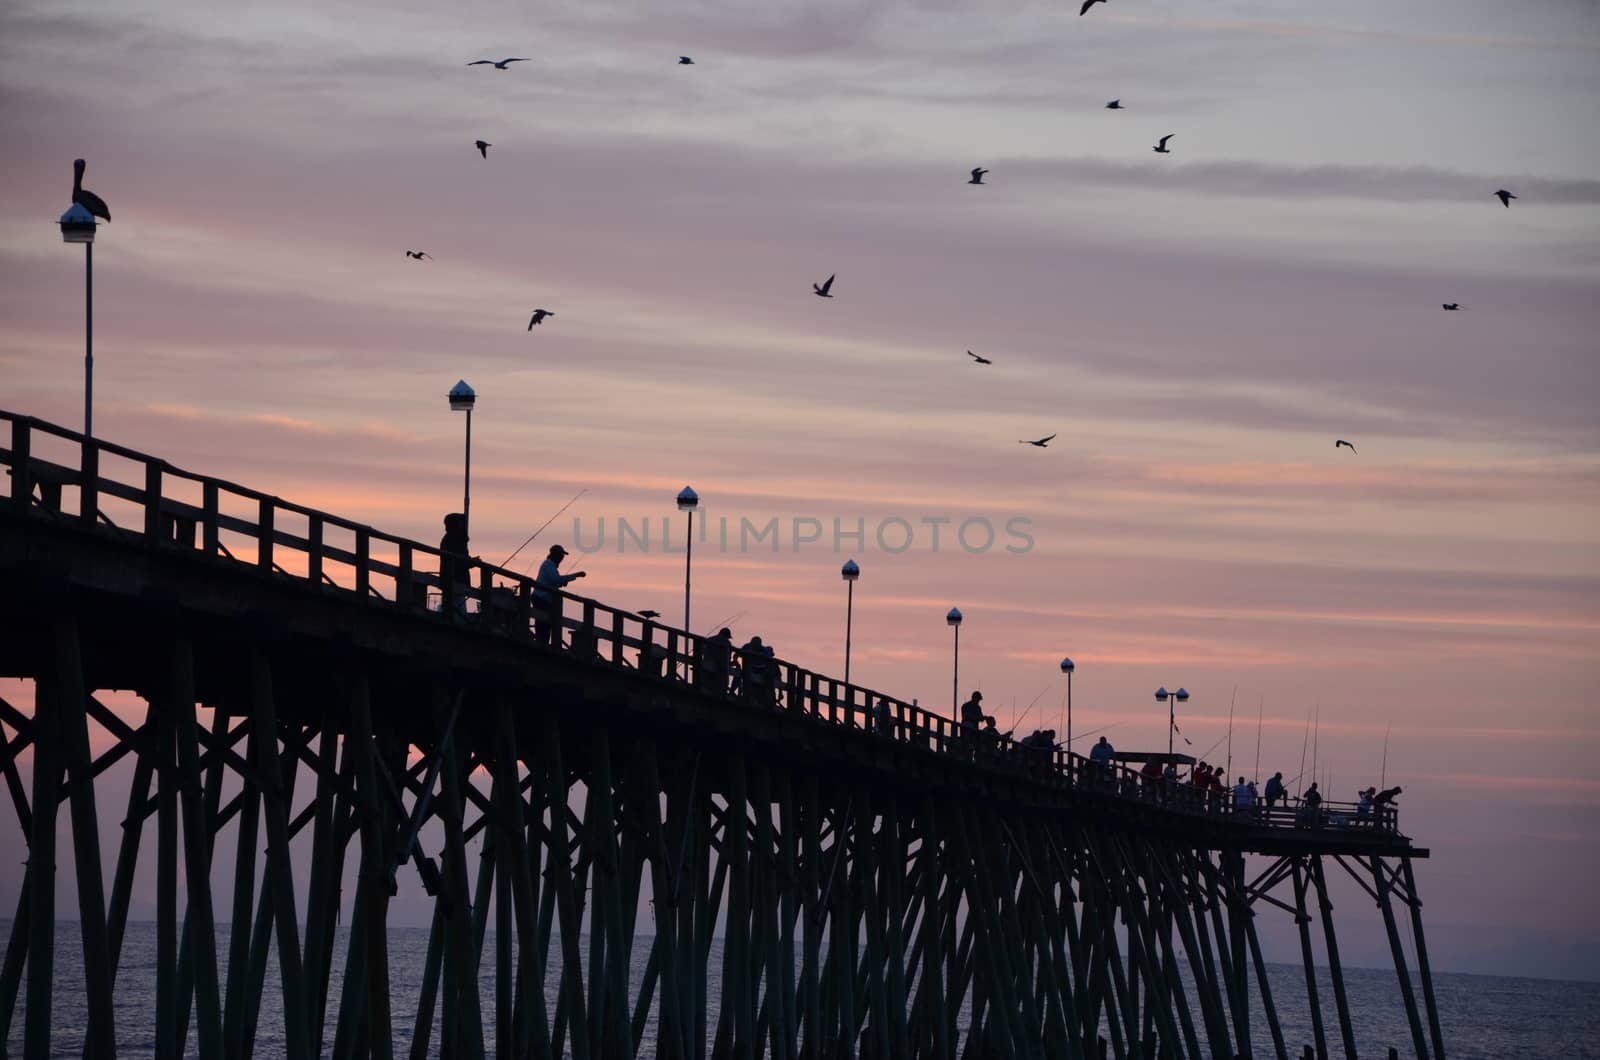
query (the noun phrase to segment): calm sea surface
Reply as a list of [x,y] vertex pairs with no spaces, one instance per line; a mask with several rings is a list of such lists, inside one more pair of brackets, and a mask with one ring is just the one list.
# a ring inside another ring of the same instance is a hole
[[[1600,1059],[1600,984],[1436,973],[1435,984],[1448,1053],[1453,1060]],[[155,933],[151,922],[128,925],[115,993],[119,1057],[154,1057]],[[1346,969],[1346,977],[1360,1055],[1383,1058],[1391,1045],[1410,1055],[1410,1034],[1393,972]],[[85,1009],[77,923],[57,925],[53,1056],[80,1060]],[[389,936],[397,1056],[408,1051],[427,940],[426,929],[392,929]],[[1311,1040],[1303,975],[1298,966],[1272,965],[1272,990],[1291,1056]],[[285,1056],[276,965],[272,965],[262,999],[255,1056],[270,1059]],[[482,993],[489,1054],[493,1056],[493,936],[486,943]],[[330,1052],[346,938],[342,931],[335,952],[325,1050]],[[1341,1055],[1330,986],[1324,977],[1320,990],[1333,1055]],[[20,1056],[26,997],[20,998],[5,1052]],[[1255,1056],[1272,1056],[1271,1040],[1257,1011],[1253,1021]],[[716,1016],[719,954],[714,946],[708,994],[711,1023]],[[641,979],[650,940],[646,936],[636,941],[635,984]],[[0,938],[10,938],[11,921],[0,919]],[[648,1032],[641,1056],[654,1056]],[[553,1011],[555,974],[546,995]],[[226,928],[219,925],[218,936],[225,954]]]

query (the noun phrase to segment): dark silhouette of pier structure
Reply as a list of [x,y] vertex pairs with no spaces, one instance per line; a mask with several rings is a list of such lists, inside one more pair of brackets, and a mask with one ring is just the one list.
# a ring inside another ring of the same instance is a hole
[[[535,643],[530,578],[473,561],[465,585],[441,584],[439,550],[21,415],[0,412],[9,490],[0,504],[0,675],[34,682],[33,711],[0,701],[0,769],[28,843],[26,872],[0,974],[0,1050],[20,1015],[25,1058],[50,1055],[56,918],[80,918],[89,1058],[117,1053],[112,1001],[137,862],[156,859],[156,1055],[250,1058],[263,991],[280,995],[287,1055],[390,1058],[407,1038],[411,1056],[626,1058],[649,1046],[657,1057],[1225,1057],[1251,1054],[1252,1029],[1267,1026],[1279,1060],[1304,1044],[1284,1041],[1255,924],[1261,914],[1297,923],[1316,1055],[1357,1056],[1327,878],[1345,872],[1374,900],[1388,933],[1416,1057],[1445,1057],[1411,861],[1428,855],[1402,834],[1393,808],[1361,818],[1351,806],[1246,811],[1076,756],[964,740],[951,719],[778,659],[769,683],[730,694],[725,676],[707,672],[700,638],[584,597],[562,596],[558,645]],[[400,874],[416,873],[434,905],[420,997],[392,992],[387,910]],[[57,821],[69,813],[77,903],[56,906]],[[107,689],[136,692],[144,720],[128,721],[101,701]],[[104,862],[98,831],[107,814],[122,814],[120,849]],[[229,860],[237,883],[223,905],[211,875]],[[103,774],[128,758],[130,787],[111,793]],[[345,948],[342,978],[330,976],[336,943]],[[359,866],[353,895],[340,888],[350,863]],[[437,606],[463,592],[467,611]],[[1417,990],[1401,935],[1411,935]],[[1316,977],[1332,980],[1331,1013]],[[887,698],[890,722],[868,713]]]

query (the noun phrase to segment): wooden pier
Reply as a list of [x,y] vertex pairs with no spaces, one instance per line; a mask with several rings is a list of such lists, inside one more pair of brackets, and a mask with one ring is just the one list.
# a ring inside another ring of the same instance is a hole
[[[206,476],[21,415],[0,412],[9,489],[0,506],[0,675],[34,683],[32,713],[0,699],[0,768],[28,845],[26,875],[0,974],[0,1053],[19,1014],[28,1060],[52,1055],[54,923],[81,919],[89,1058],[117,1055],[112,999],[138,861],[157,859],[156,1055],[250,1058],[263,990],[280,995],[289,1056],[393,1058],[397,1024],[409,1024],[410,1056],[632,1058],[648,1043],[657,1057],[1226,1058],[1251,1055],[1252,1030],[1264,1020],[1279,1060],[1300,1054],[1280,1029],[1255,921],[1284,915],[1298,926],[1317,1056],[1358,1056],[1326,880],[1347,872],[1375,902],[1389,937],[1416,1057],[1445,1058],[1411,859],[1428,856],[1401,832],[1394,811],[1362,818],[1353,807],[1251,812],[1074,756],[964,739],[950,718],[781,660],[735,695],[699,637],[578,596],[561,599],[555,644],[532,635],[538,605],[528,576],[474,562],[456,584],[436,548]],[[388,906],[400,873],[416,873],[434,904],[421,996],[396,996],[389,979]],[[77,908],[56,908],[57,819],[69,813]],[[136,692],[144,719],[131,723],[101,701],[108,689]],[[98,822],[122,814],[121,848],[103,863]],[[211,870],[227,858],[238,886],[214,900]],[[97,777],[129,758],[132,784],[113,793]],[[1323,1012],[1313,964],[1330,968],[1334,1005]],[[331,977],[338,924],[348,927],[343,977]],[[340,888],[350,860],[360,868],[354,894]],[[479,994],[484,961],[493,967],[493,990]],[[213,924],[231,924],[224,953]],[[31,787],[17,760],[32,755]]]

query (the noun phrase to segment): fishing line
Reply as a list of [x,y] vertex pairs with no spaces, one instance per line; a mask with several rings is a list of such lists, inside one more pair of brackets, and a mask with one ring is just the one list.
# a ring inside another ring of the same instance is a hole
[[587,492],[587,487],[581,490],[542,524],[509,556],[499,566],[506,569],[510,562],[529,544],[537,538],[540,533],[582,496]]

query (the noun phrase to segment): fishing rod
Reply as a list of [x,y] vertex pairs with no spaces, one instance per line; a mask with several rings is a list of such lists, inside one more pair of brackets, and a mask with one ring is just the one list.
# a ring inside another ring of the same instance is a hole
[[745,610],[740,610],[709,626],[707,636],[711,635],[711,631],[720,630],[723,626],[728,626],[733,622],[747,613]]
[[1098,735],[1102,733],[1110,731],[1121,726],[1124,723],[1118,722],[1092,730],[1086,732],[1082,735],[1087,736],[1085,737]]
[[1300,797],[1301,791],[1298,785],[1299,780],[1304,776],[1305,770],[1305,758],[1310,735],[1311,723],[1311,712],[1308,711],[1305,731],[1303,735],[1302,753],[1299,772],[1295,780],[1297,785],[1296,790],[1296,799]]
[[1253,779],[1259,780],[1260,770],[1259,764],[1261,744],[1262,725],[1264,714],[1264,695],[1258,701],[1258,737],[1256,747],[1255,766]]
[[498,566],[505,568],[524,548],[538,537],[540,533],[582,496],[587,492],[587,486],[581,490],[542,524],[509,556]]
[[1013,708],[1013,718],[1012,731],[1014,732],[1031,711],[1042,695],[1049,689],[1050,685],[1048,683],[1033,699],[1024,711],[1021,717],[1017,717]]
[[1315,710],[1315,721],[1313,729],[1312,746],[1312,775],[1314,785],[1318,779],[1318,767],[1320,760],[1319,752],[1320,740],[1320,701],[1318,699]]
[[1227,734],[1227,750],[1225,772],[1225,776],[1232,776],[1231,757],[1231,742],[1233,727],[1234,711],[1237,689],[1235,684],[1230,700],[1230,707],[1229,722]]
[[1380,789],[1386,788],[1386,773],[1387,753],[1389,742],[1390,732],[1392,728],[1392,718],[1386,726],[1385,740],[1383,749],[1382,764],[1380,772]]

